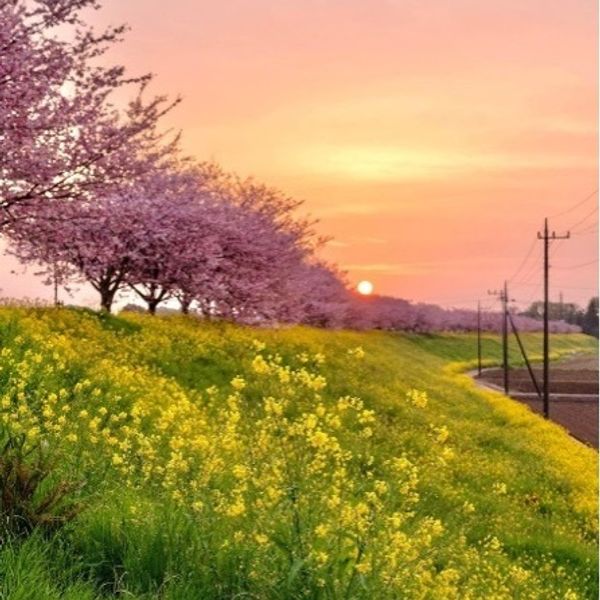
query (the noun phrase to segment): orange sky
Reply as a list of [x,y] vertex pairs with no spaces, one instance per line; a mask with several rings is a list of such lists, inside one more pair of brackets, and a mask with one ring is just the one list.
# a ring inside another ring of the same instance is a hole
[[[110,53],[115,62],[125,63],[133,73],[151,71],[157,74],[155,92],[182,93],[184,102],[169,119],[171,125],[183,129],[185,150],[203,159],[213,158],[226,168],[258,178],[306,200],[306,209],[321,221],[320,230],[335,237],[324,254],[348,270],[351,280],[372,279],[377,292],[468,307],[517,270],[545,216],[562,212],[597,189],[597,3],[593,0],[361,0],[170,0],[106,0],[104,9],[93,16],[99,25],[127,22],[133,27],[125,42]],[[578,228],[585,232],[556,248],[553,294],[583,303],[597,286],[597,263],[574,269],[563,268],[597,259],[595,197],[578,208],[550,222],[559,232],[590,214]],[[31,276],[8,277],[6,260],[2,271],[4,295],[34,294]],[[521,302],[537,296],[538,272],[527,266],[517,279],[525,281],[512,292]],[[531,255],[536,260],[542,244]]]

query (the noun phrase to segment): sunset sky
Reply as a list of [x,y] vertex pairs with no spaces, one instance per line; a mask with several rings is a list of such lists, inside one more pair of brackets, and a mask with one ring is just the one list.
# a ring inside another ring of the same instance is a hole
[[[201,159],[214,159],[226,169],[253,176],[305,200],[306,210],[320,220],[320,231],[333,237],[323,255],[348,271],[350,281],[371,280],[379,293],[458,306],[471,306],[518,269],[545,217],[560,214],[582,200],[581,206],[550,220],[558,233],[570,227],[581,232],[555,249],[552,293],[584,304],[597,286],[597,262],[597,245],[597,196],[589,197],[597,188],[597,2],[593,0],[361,0],[105,0],[103,10],[92,15],[98,26],[128,22],[133,30],[110,54],[112,61],[126,64],[132,73],[151,71],[157,75],[153,91],[183,95],[184,101],[169,118],[169,124],[183,130],[183,149]],[[540,297],[541,277],[536,266],[543,246],[538,241],[511,294],[521,302]],[[0,270],[2,295],[48,296],[49,290],[33,283],[33,275],[9,276],[12,265],[5,260]]]

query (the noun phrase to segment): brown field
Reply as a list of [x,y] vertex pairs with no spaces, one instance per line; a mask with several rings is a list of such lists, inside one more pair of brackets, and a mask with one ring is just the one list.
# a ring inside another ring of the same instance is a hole
[[[572,436],[589,445],[598,448],[598,401],[599,377],[597,357],[573,357],[551,365],[550,372],[550,418],[565,427]],[[543,402],[537,395],[529,374],[526,368],[518,368],[509,370],[509,387],[511,397],[526,404],[534,411],[543,414]],[[503,390],[503,373],[501,369],[490,369],[484,371],[479,381],[495,389]],[[541,368],[537,364],[533,370],[540,389],[542,388],[543,377]]]

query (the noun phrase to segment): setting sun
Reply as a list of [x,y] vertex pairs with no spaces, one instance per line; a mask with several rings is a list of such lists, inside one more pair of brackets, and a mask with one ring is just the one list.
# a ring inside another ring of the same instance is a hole
[[357,286],[357,290],[360,294],[365,295],[370,295],[373,291],[373,285],[370,281],[364,280],[360,282],[359,282]]

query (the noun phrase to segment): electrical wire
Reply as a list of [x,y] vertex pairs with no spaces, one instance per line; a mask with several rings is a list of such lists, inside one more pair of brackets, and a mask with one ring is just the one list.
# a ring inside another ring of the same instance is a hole
[[578,233],[576,229],[575,228],[583,223],[597,212],[598,212],[598,206],[596,206],[593,210],[584,217],[569,227],[569,231],[572,233]]
[[518,286],[520,283],[527,282],[531,281],[532,278],[540,274],[539,269],[541,269],[543,261],[543,249],[540,249],[539,255],[535,261],[522,275],[522,278],[518,281],[514,281],[513,284]]
[[513,274],[508,280],[509,282],[513,281],[516,277],[521,271],[526,264],[533,251],[536,246],[538,239],[534,238],[531,245],[528,250],[523,260],[519,265],[517,269]]
[[598,193],[598,188],[582,200],[573,205],[569,208],[563,211],[554,214],[549,216],[548,218],[555,218],[569,213],[581,206],[587,202],[591,199]]
[[533,284],[536,286],[526,300],[522,302],[527,309],[532,303],[534,299],[538,294],[541,296],[543,291],[541,286],[538,282],[538,284]]
[[573,234],[576,235],[580,235],[589,233],[594,231],[595,229],[597,232],[598,222],[595,222],[578,231]]
[[580,264],[563,266],[556,266],[552,268],[563,270],[569,270],[576,269],[592,265],[598,263],[599,261],[598,259],[594,259],[594,260]]
[[[583,287],[563,285],[559,283],[554,283],[553,287],[570,290],[577,290],[594,291],[598,288],[588,287]],[[542,287],[537,283],[533,283],[529,284],[522,284],[528,287],[532,287],[531,286],[539,288]]]
[[[534,287],[526,301],[519,300],[520,303],[524,303],[526,307],[530,305],[533,299],[537,295],[541,296],[543,292],[541,282],[531,282],[532,278],[541,274],[540,270],[543,265],[543,251],[526,267],[533,253],[538,238],[534,239],[525,256],[513,274],[508,280],[514,287]],[[570,228],[570,234],[583,235],[597,232],[598,222],[586,224],[580,230],[576,228],[587,222],[598,210],[597,204],[593,210],[574,223]],[[555,218],[569,214],[587,203],[597,195],[599,189],[595,189],[592,193],[563,211],[552,214],[548,218]],[[565,238],[552,241],[549,250],[549,258],[553,257],[564,242]],[[580,268],[597,263],[598,259],[590,262],[556,268],[567,270]],[[595,292],[595,288],[580,288],[564,286],[559,287],[566,289],[578,289]],[[518,275],[522,275],[519,281],[515,281]]]

